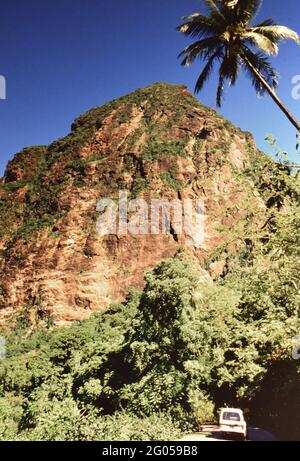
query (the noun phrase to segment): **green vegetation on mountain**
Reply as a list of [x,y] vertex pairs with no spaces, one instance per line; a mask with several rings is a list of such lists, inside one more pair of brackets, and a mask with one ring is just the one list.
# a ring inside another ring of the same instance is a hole
[[213,283],[203,269],[182,250],[173,258],[163,261],[147,273],[143,293],[131,289],[124,304],[116,304],[104,313],[95,315],[89,320],[58,331],[40,329],[28,333],[28,325],[18,321],[15,330],[7,330],[7,358],[0,362],[0,438],[6,440],[127,440],[172,439],[202,422],[215,420],[219,407],[227,404],[250,408],[250,420],[269,427],[286,437],[300,437],[300,402],[298,398],[300,382],[300,363],[292,359],[293,339],[300,331],[299,311],[300,211],[295,203],[285,215],[275,211],[272,228],[264,238],[248,248],[249,254],[230,260],[227,275]]

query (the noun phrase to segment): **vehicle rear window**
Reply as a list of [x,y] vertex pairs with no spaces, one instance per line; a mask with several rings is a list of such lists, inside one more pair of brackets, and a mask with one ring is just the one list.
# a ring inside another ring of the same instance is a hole
[[235,421],[241,421],[240,415],[238,413],[230,412],[224,412],[222,417],[224,420]]

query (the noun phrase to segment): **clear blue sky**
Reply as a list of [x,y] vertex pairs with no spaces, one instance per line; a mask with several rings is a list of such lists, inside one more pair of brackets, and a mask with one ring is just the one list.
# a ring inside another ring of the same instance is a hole
[[[69,132],[70,125],[74,118],[90,108],[154,82],[163,81],[186,84],[192,91],[201,63],[197,64],[188,69],[181,68],[177,59],[178,52],[188,43],[187,39],[175,30],[182,15],[201,10],[202,0],[2,0],[0,23],[0,73],[7,78],[7,101],[0,100],[0,177],[8,160],[18,151],[25,146],[48,143]],[[242,77],[236,87],[229,90],[221,113],[243,129],[253,132],[260,147],[269,150],[263,139],[268,131],[278,136],[282,147],[294,152],[295,142],[295,131],[268,96],[262,100],[257,98],[248,80]],[[291,80],[294,75],[300,74],[300,47],[292,43],[282,45],[279,57],[274,58],[274,63],[279,69],[282,78],[278,92],[296,117],[300,118],[300,100],[293,100],[291,94],[292,87]],[[261,16],[272,17],[300,32],[299,13],[299,0],[264,0]],[[199,97],[206,105],[214,106],[216,80],[212,80]]]

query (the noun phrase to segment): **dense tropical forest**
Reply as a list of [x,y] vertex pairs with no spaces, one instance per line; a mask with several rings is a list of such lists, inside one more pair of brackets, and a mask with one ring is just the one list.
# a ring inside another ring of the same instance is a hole
[[0,439],[5,440],[172,440],[182,433],[197,428],[200,422],[215,421],[220,405],[238,405],[249,410],[249,421],[271,428],[283,437],[300,437],[300,363],[292,358],[293,339],[299,332],[299,283],[300,215],[299,208],[295,204],[286,214],[272,211],[272,229],[262,241],[255,241],[240,253],[228,255],[228,270],[226,276],[213,283],[203,268],[183,249],[173,258],[161,262],[145,275],[145,289],[141,292],[131,289],[124,304],[115,304],[108,310],[70,328],[54,331],[48,318],[48,326],[35,330],[31,329],[25,307],[11,330],[7,330],[7,359],[0,363]]

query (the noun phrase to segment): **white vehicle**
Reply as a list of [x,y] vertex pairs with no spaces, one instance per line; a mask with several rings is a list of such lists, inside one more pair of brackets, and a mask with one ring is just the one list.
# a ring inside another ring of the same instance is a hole
[[219,424],[221,432],[228,434],[241,436],[244,440],[247,435],[247,426],[242,409],[228,408],[221,409]]

